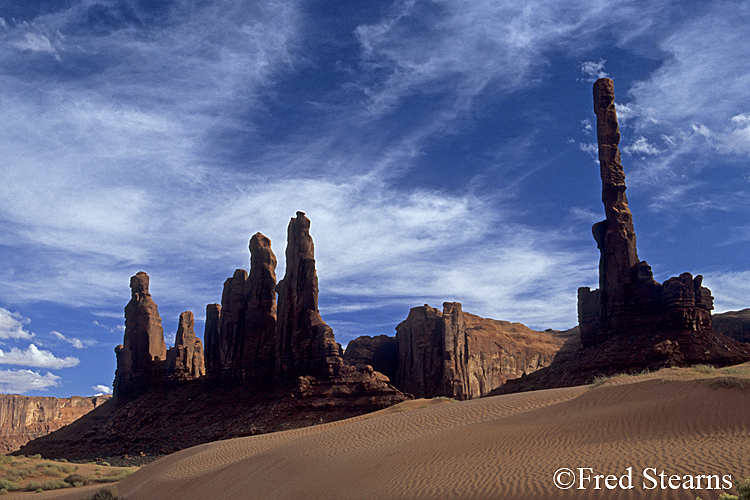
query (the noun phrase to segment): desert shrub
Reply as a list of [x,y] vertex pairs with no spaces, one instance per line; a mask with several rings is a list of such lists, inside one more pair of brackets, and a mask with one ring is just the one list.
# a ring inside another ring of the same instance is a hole
[[61,458],[56,461],[66,463],[68,462],[68,460],[64,458]]
[[744,390],[750,387],[750,379],[732,376],[720,376],[708,380],[708,384],[712,387],[717,388],[739,388]]
[[33,459],[37,460],[42,459],[42,456],[40,454],[36,454],[28,457],[29,459]]
[[63,480],[59,479],[55,479],[43,484],[41,488],[46,491],[49,490],[53,490],[65,488],[70,487],[68,483]]
[[33,491],[36,493],[40,493],[44,491],[41,487],[39,488],[38,488],[35,490]]
[[8,490],[4,488],[0,488],[0,495],[3,495],[8,493]]
[[65,482],[74,487],[84,486],[89,484],[89,479],[81,474],[71,474],[64,479]]
[[8,464],[12,462],[13,460],[13,458],[9,456],[5,455],[0,455],[0,464]]
[[4,489],[7,491],[16,491],[20,489],[20,487],[18,483],[5,479],[0,479],[0,489]]
[[443,400],[449,402],[458,402],[456,399],[448,397],[443,396],[439,396],[432,399],[436,399]]
[[34,491],[40,488],[41,488],[41,483],[40,483],[36,481],[29,481],[26,485],[25,487],[26,491]]
[[694,370],[700,373],[706,374],[710,374],[714,373],[716,370],[715,366],[703,364],[693,365],[692,367]]
[[108,486],[99,490],[91,496],[85,500],[119,500],[119,494],[118,490],[116,486],[112,485],[113,486]]
[[95,463],[99,464],[97,465],[106,466],[110,466],[110,463],[105,461],[100,461]]
[[58,466],[61,470],[63,472],[67,474],[70,474],[74,472],[78,469],[78,466],[70,464],[65,464]]
[[124,479],[133,473],[135,471],[126,469],[121,469],[123,471],[113,476],[111,472],[106,475],[102,477],[91,478],[91,481],[97,483],[105,483],[116,482]]

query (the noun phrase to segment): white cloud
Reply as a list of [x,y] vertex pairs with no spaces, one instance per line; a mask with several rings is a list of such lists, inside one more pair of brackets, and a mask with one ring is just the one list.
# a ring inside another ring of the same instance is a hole
[[96,394],[94,395],[98,396],[108,394],[112,394],[112,388],[109,386],[101,384],[100,384],[92,386],[92,390],[94,390]]
[[30,344],[26,350],[22,350],[15,347],[6,352],[0,349],[0,364],[9,364],[35,367],[56,369],[77,366],[81,361],[74,357],[59,358],[50,352],[45,350],[39,350],[34,344]]
[[0,339],[30,339],[34,337],[34,333],[29,332],[24,329],[24,325],[28,324],[31,321],[17,313],[14,313],[0,307]]
[[598,162],[598,145],[594,143],[578,143],[578,149],[586,153],[593,159]]
[[83,341],[77,338],[71,338],[67,337],[61,333],[56,331],[51,331],[50,333],[57,338],[72,345],[75,349],[82,349],[86,347],[94,344],[94,342],[89,340]]
[[[594,44],[594,34],[605,25],[612,26],[618,37],[632,37],[648,29],[654,21],[652,12],[662,8],[655,4],[643,6],[640,2],[623,1],[613,5],[595,0],[578,0],[567,2],[552,2],[540,0],[522,2],[499,2],[492,0],[412,0],[396,3],[390,15],[380,22],[358,27],[355,32],[363,53],[363,66],[371,71],[362,83],[364,92],[371,98],[371,111],[376,114],[387,113],[404,97],[419,93],[438,93],[448,87],[457,93],[455,107],[467,107],[474,97],[487,88],[514,91],[534,84],[540,80],[538,69],[547,65],[549,51],[583,52]],[[584,63],[581,68],[597,74],[602,72],[604,61]]]
[[593,131],[593,127],[591,122],[592,121],[587,118],[582,120],[581,121],[581,127],[584,133],[588,135],[590,135]]
[[0,370],[0,393],[7,394],[18,393],[22,394],[26,392],[37,390],[46,390],[50,387],[59,386],[61,378],[49,372],[44,375],[30,370]]
[[660,153],[660,151],[657,147],[650,143],[646,137],[642,136],[638,136],[631,141],[630,144],[622,148],[624,153],[631,155],[655,155]]
[[601,59],[598,61],[590,61],[582,62],[580,66],[582,72],[589,77],[587,81],[593,82],[601,78],[609,78],[609,75],[604,69],[606,61]]

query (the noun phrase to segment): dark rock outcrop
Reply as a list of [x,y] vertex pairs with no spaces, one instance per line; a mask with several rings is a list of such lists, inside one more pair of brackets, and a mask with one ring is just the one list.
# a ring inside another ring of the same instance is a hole
[[508,380],[524,376],[550,364],[565,343],[564,338],[553,331],[540,332],[534,331],[518,323],[512,323],[484,318],[463,312],[461,304],[456,302],[446,302],[442,312],[427,305],[411,309],[406,320],[397,326],[398,367],[395,384],[400,390],[422,397],[448,396],[457,399],[469,399],[482,396],[502,385]]
[[655,331],[670,332],[674,335],[711,335],[711,312],[713,301],[710,290],[702,286],[702,276],[694,277],[688,273],[669,279],[663,285],[655,281],[650,266],[638,258],[633,218],[628,206],[624,173],[619,150],[620,135],[615,108],[613,82],[609,79],[600,79],[594,85],[594,107],[597,118],[597,135],[602,183],[602,199],[607,219],[594,225],[592,231],[601,255],[599,269],[599,289],[578,288],[578,312],[581,341],[584,348],[596,345],[618,336],[647,334]]
[[375,370],[387,376],[391,381],[395,381],[398,364],[398,347],[396,338],[383,335],[379,335],[374,337],[366,336],[361,336],[349,342],[344,353],[343,358],[345,362],[353,366],[369,365]]
[[73,422],[111,398],[110,395],[87,397],[74,396],[69,398],[36,397],[0,394],[0,453],[5,454],[16,450],[31,440],[48,434],[60,428]]
[[176,335],[175,346],[171,348],[167,351],[167,367],[169,375],[174,378],[180,380],[186,380],[198,378],[205,375],[205,367],[203,347],[201,340],[196,337],[194,330],[194,317],[192,311],[186,311],[180,314],[178,328]]
[[342,365],[341,351],[335,340],[332,329],[322,320],[318,310],[318,280],[315,268],[314,249],[313,241],[309,233],[310,221],[303,212],[297,212],[297,216],[290,221],[287,234],[286,263],[285,277],[277,284],[278,300],[278,314],[276,336],[276,361],[275,368],[276,376],[282,379],[291,379],[304,375],[328,377],[334,376]]
[[248,279],[245,316],[245,332],[242,342],[240,369],[246,378],[269,380],[273,377],[275,366],[275,357],[277,318],[276,289],[277,284],[275,271],[277,263],[276,257],[271,248],[271,240],[260,233],[256,233],[250,240],[251,267]]
[[156,381],[164,378],[166,373],[166,349],[161,322],[157,307],[149,292],[149,276],[144,272],[139,272],[130,279],[131,299],[125,308],[125,330],[123,344],[116,347],[117,365],[114,386],[114,396],[139,393],[148,388]]
[[750,343],[750,308],[737,311],[730,311],[723,313],[713,315],[712,320],[714,331],[722,334],[741,342]]
[[206,371],[209,376],[215,373],[221,373],[221,367],[220,333],[221,311],[221,304],[214,303],[206,305],[206,317],[204,333]]

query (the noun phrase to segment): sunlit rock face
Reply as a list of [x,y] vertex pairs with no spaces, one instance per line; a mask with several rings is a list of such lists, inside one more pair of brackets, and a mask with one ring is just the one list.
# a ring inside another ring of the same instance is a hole
[[485,318],[464,312],[459,302],[444,302],[442,311],[428,305],[412,308],[407,318],[396,327],[397,357],[397,373],[394,384],[401,390],[419,397],[444,396],[462,400],[480,397],[503,385],[508,380],[518,378],[550,365],[563,343],[563,339],[550,332],[540,332],[532,330],[521,324]]

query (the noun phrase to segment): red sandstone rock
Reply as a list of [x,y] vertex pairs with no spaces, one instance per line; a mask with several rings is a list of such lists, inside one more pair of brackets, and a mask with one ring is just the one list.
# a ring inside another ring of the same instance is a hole
[[196,337],[194,330],[194,317],[192,311],[186,311],[180,314],[178,328],[176,335],[175,346],[169,349],[167,353],[167,360],[168,372],[175,378],[179,380],[185,380],[194,379],[205,375],[205,366],[203,348],[201,340]]
[[370,366],[373,370],[381,373],[387,377],[392,381],[396,381],[396,375],[398,363],[398,348],[396,338],[383,335],[379,335],[374,337],[366,336],[361,336],[349,342],[343,356],[344,361],[355,367],[363,365]]
[[555,356],[564,344],[564,339],[553,332],[537,332],[517,323],[512,323],[484,318],[463,312],[460,303],[445,302],[443,312],[427,305],[411,309],[408,318],[396,327],[398,347],[398,370],[394,385],[403,391],[419,397],[445,396],[460,399],[469,399],[482,396],[499,387],[509,380],[528,374],[551,364]]
[[277,263],[276,257],[271,248],[271,240],[260,233],[256,233],[250,240],[249,248],[251,256],[251,266],[246,288],[245,329],[242,339],[242,343],[240,367],[244,378],[251,378],[269,380],[273,377],[275,366],[276,335],[277,321],[276,286],[277,286],[275,270]]
[[292,379],[302,375],[308,375],[328,377],[334,376],[343,363],[340,350],[335,340],[332,329],[321,319],[318,309],[318,282],[315,266],[313,241],[309,233],[310,221],[303,212],[297,212],[297,217],[291,219],[288,229],[285,276],[277,285],[278,298],[276,344],[276,375],[281,378]]
[[131,290],[131,299],[125,308],[125,321],[126,325],[123,344],[115,349],[117,356],[117,367],[114,386],[114,392],[115,396],[139,392],[150,386],[154,380],[161,378],[165,375],[166,348],[163,335],[163,330],[156,303],[152,299],[148,289],[149,285],[149,276],[144,272],[140,272],[131,278],[130,284]]
[[675,336],[693,333],[704,335],[711,335],[711,311],[713,303],[710,290],[701,286],[702,276],[694,278],[688,273],[669,279],[662,285],[655,281],[650,266],[644,261],[639,261],[636,249],[636,240],[632,216],[627,203],[625,180],[618,147],[620,136],[614,102],[613,82],[609,79],[600,79],[594,85],[594,106],[597,119],[597,134],[602,184],[602,198],[607,219],[594,225],[593,233],[601,254],[599,270],[600,289],[592,291],[586,287],[578,289],[578,311],[581,342],[584,347],[596,345],[616,336],[649,334],[655,331],[670,332]]
[[723,313],[713,315],[712,320],[712,324],[715,331],[742,342],[750,342],[750,308],[739,311],[730,311]]
[[43,436],[71,423],[108,400],[112,396],[108,395],[89,397],[81,397],[75,396],[68,398],[36,397],[1,394],[0,399],[0,453],[5,454],[16,450],[31,440]]
[[219,343],[220,339],[221,305],[215,303],[206,305],[206,319],[204,332],[205,352],[205,362],[207,374],[210,375],[221,371],[221,356]]

